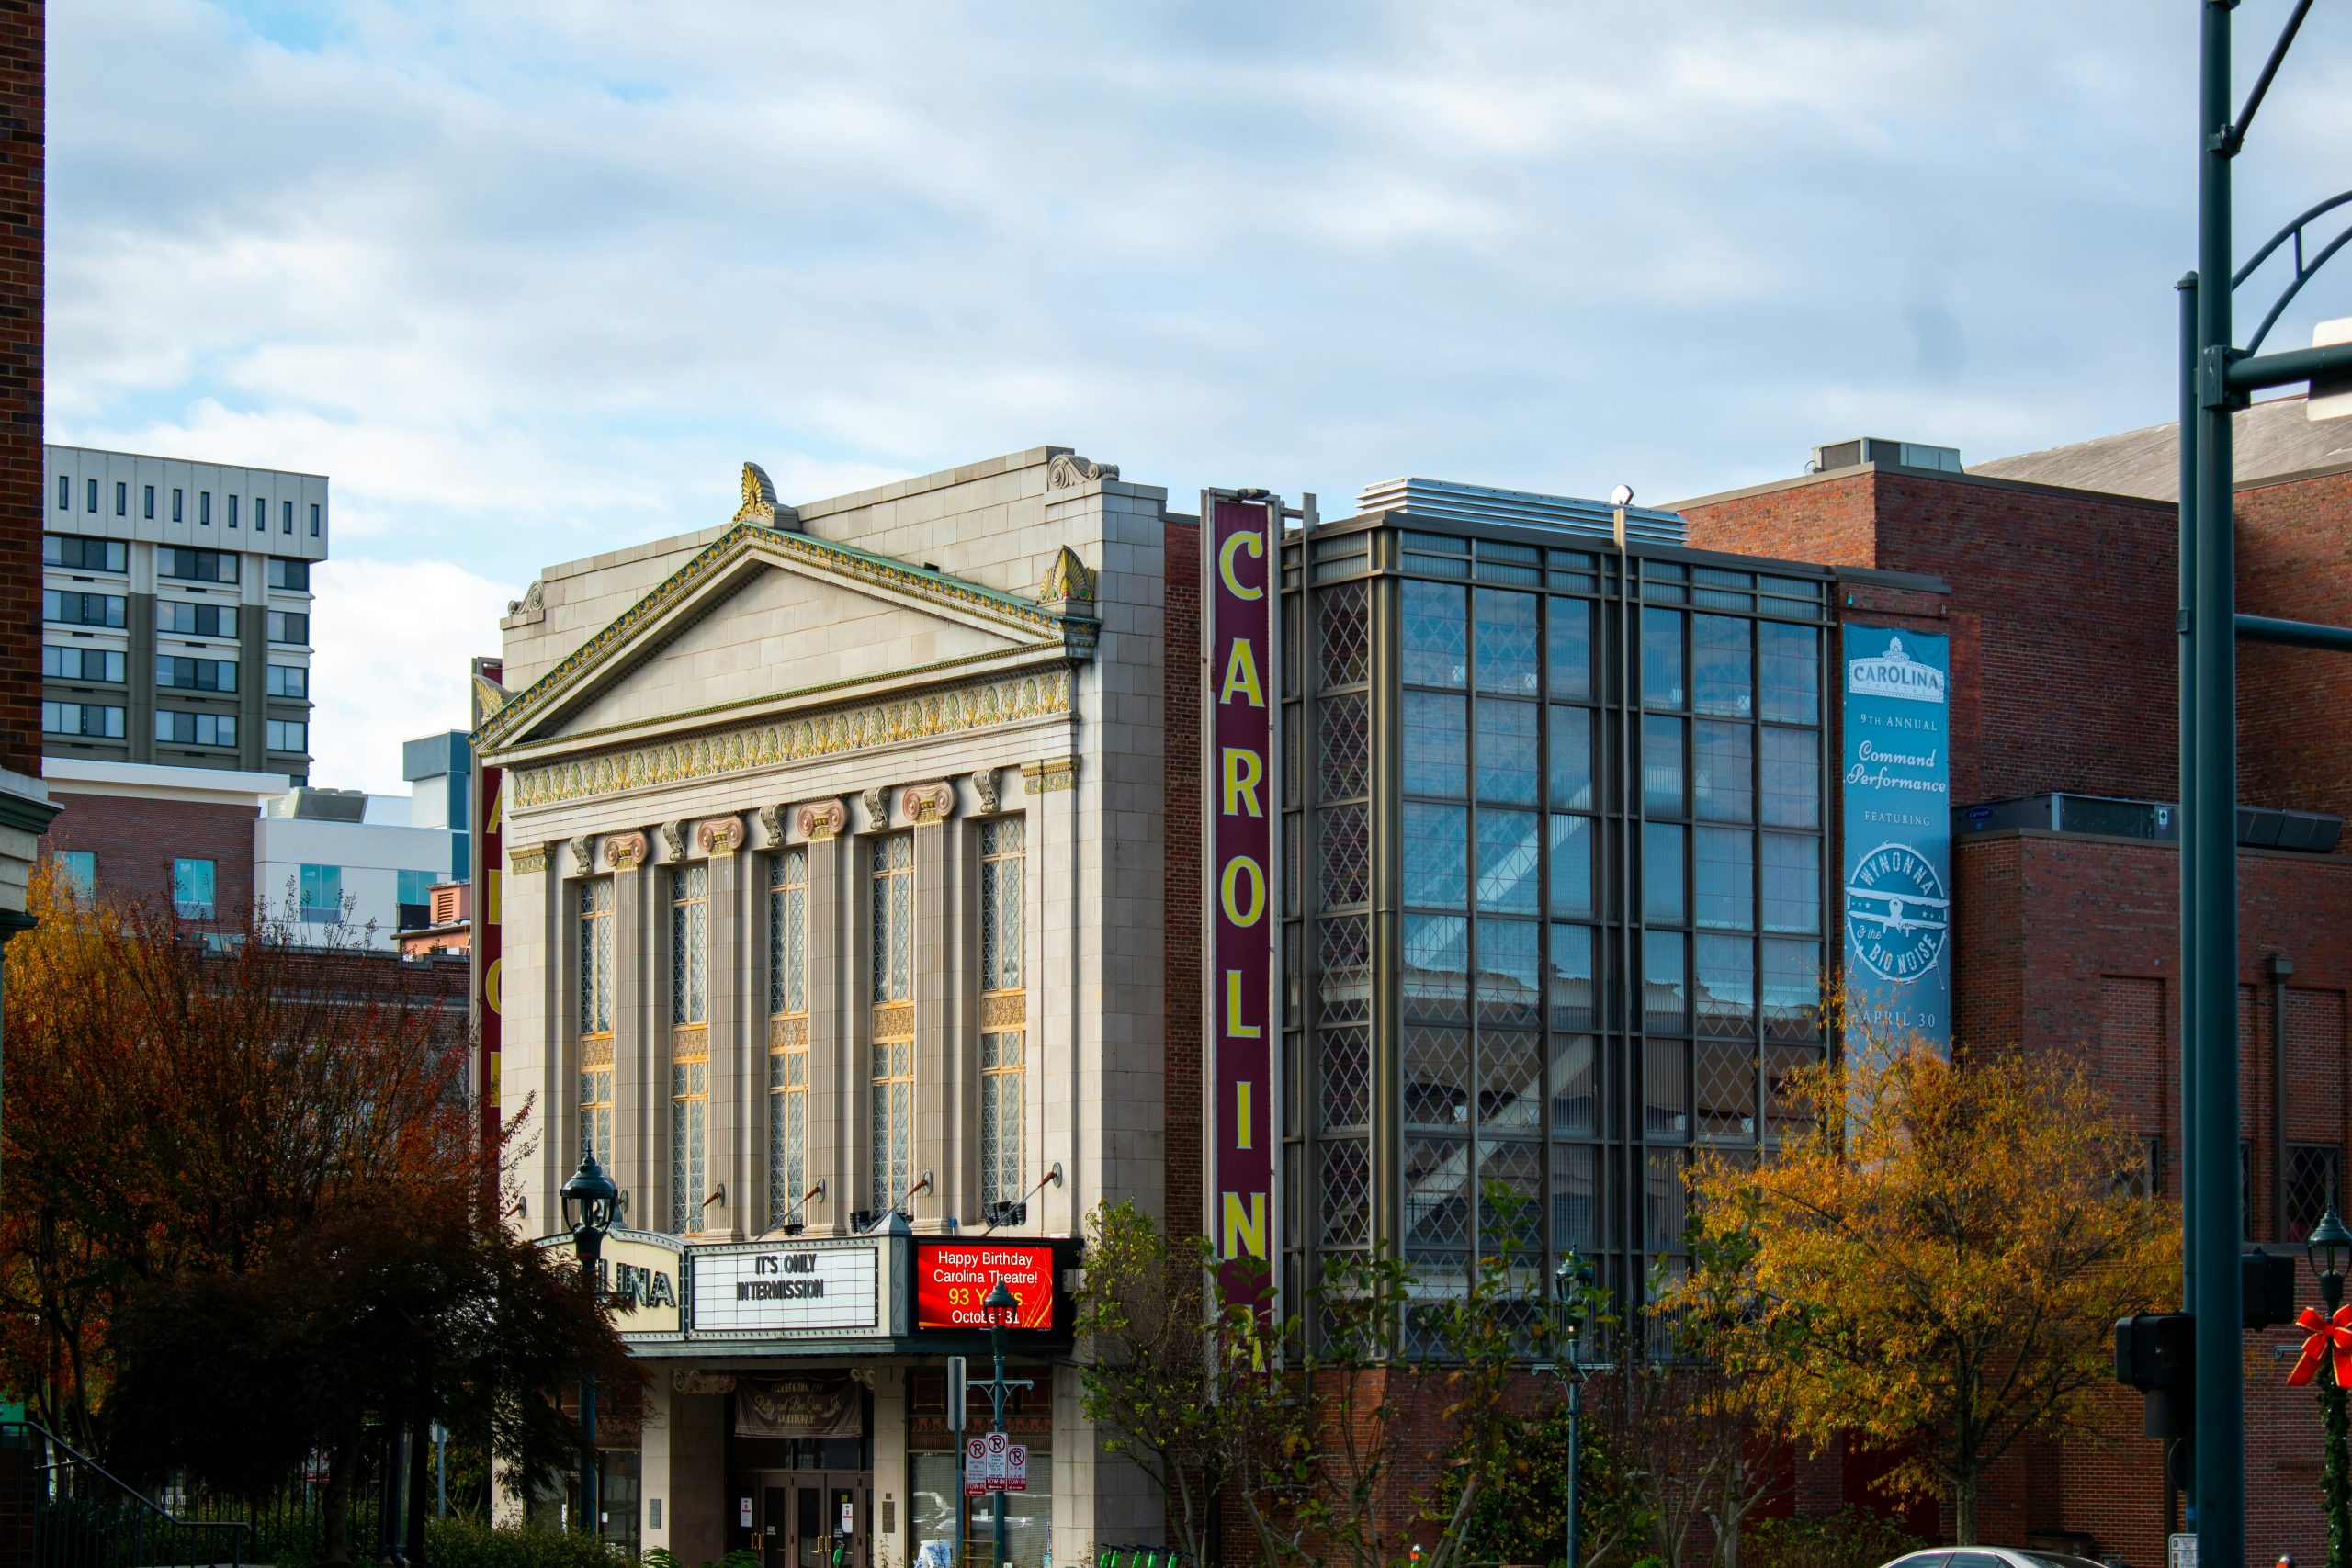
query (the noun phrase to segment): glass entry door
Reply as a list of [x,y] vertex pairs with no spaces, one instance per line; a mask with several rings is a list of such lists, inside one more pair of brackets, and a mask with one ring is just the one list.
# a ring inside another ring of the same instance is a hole
[[862,1475],[795,1476],[792,1517],[794,1545],[789,1568],[864,1568],[866,1560],[865,1490]]

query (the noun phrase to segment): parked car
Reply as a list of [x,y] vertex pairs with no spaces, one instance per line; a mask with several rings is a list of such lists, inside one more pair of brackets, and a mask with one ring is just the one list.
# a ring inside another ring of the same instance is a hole
[[1977,1546],[1927,1550],[1909,1553],[1884,1564],[1883,1568],[2108,1568],[2099,1562],[2070,1554],[2017,1548]]

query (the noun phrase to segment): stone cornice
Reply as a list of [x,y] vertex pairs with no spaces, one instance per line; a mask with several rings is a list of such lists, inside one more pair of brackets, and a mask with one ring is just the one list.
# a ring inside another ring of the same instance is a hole
[[664,784],[719,777],[1068,714],[1071,705],[1071,673],[1065,665],[1032,672],[972,682],[922,694],[741,724],[695,736],[607,750],[586,757],[561,757],[508,765],[509,806],[526,809]]
[[696,596],[698,591],[743,557],[761,554],[908,599],[978,617],[1021,635],[1032,647],[1059,647],[1075,658],[1091,656],[1101,626],[1093,616],[1060,613],[1021,597],[904,564],[869,551],[747,521],[736,524],[541,677],[488,716],[470,736],[476,750],[492,749],[514,740],[525,725],[575,692],[591,675],[612,665],[651,625]]

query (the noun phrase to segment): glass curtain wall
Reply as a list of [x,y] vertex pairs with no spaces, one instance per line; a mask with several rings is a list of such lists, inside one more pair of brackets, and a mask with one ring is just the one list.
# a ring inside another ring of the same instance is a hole
[[1389,526],[1292,542],[1284,553],[1285,1141],[1283,1275],[1295,1311],[1329,1252],[1393,1244],[1430,1292],[1460,1288],[1481,1250],[1508,1243],[1532,1268],[1571,1247],[1600,1260],[1605,1281],[1620,1292],[1682,1255],[1682,1174],[1694,1146],[1754,1151],[1774,1133],[1774,1085],[1825,1048],[1817,997],[1824,963],[1825,583],[1637,554],[1621,582],[1616,553]]

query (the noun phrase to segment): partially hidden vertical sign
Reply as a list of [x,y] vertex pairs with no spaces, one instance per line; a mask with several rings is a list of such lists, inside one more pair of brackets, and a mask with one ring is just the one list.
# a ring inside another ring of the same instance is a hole
[[1845,950],[1849,1043],[1859,1043],[1862,1032],[1917,1035],[1950,1054],[1951,1010],[1951,896],[1949,763],[1949,639],[1939,635],[1850,625],[1845,626],[1843,802],[1845,852]]
[[1205,744],[1207,1008],[1210,1165],[1209,1217],[1226,1300],[1251,1302],[1262,1315],[1271,1312],[1275,1148],[1272,1001],[1276,925],[1274,901],[1276,623],[1280,502],[1209,491],[1203,499],[1206,721]]
[[[477,749],[470,800],[473,894],[470,933],[472,1010],[479,1055],[477,1084],[481,1137],[484,1150],[496,1149],[501,1130],[499,1066],[502,1040],[503,769],[482,763]],[[477,731],[506,696],[501,686],[503,661],[479,659],[474,661],[474,724]]]

